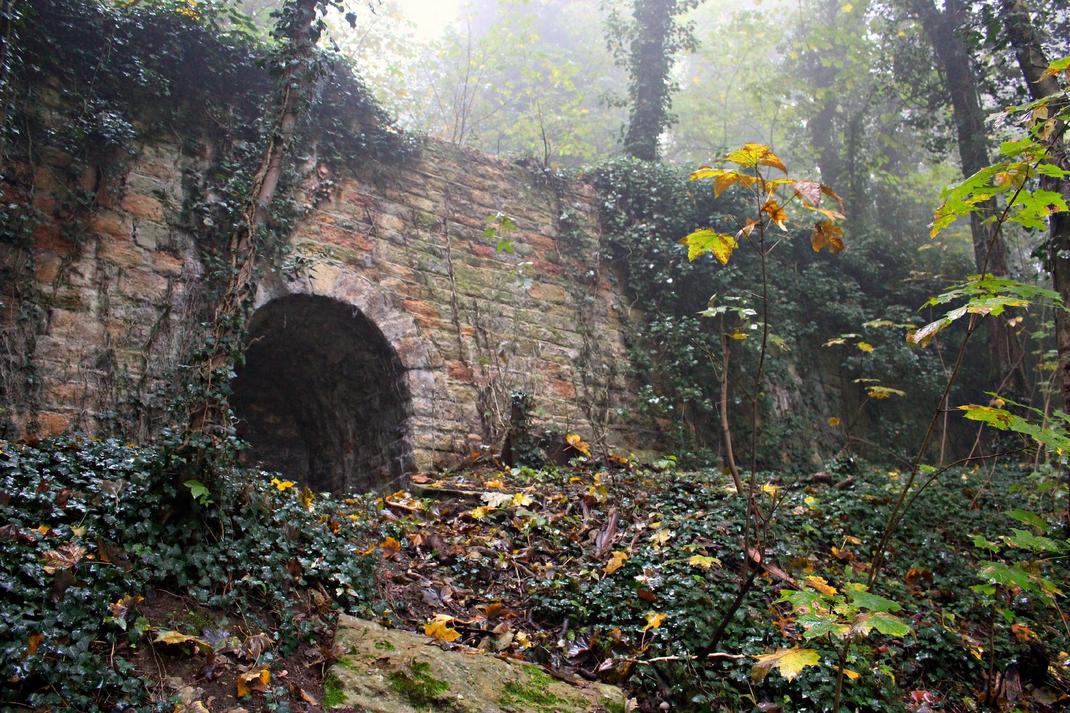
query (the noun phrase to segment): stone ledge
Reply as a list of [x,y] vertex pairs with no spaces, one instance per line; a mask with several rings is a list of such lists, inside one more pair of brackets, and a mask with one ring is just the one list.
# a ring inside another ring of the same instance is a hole
[[503,659],[467,647],[444,651],[434,639],[413,633],[385,628],[375,623],[343,615],[339,621],[335,645],[346,653],[330,669],[324,679],[324,708],[347,708],[368,713],[424,713],[428,711],[448,711],[455,713],[609,713],[625,710],[625,696],[618,688],[604,684],[584,682],[577,686],[554,678],[534,664]]

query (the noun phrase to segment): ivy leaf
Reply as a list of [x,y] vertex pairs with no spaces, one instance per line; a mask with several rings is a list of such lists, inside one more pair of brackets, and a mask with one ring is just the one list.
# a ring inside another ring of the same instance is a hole
[[752,681],[758,683],[763,682],[771,669],[775,668],[788,681],[794,680],[805,667],[820,665],[820,656],[816,650],[794,647],[789,649],[780,649],[770,654],[756,656],[757,663],[752,666],[751,675]]
[[686,236],[679,243],[688,246],[688,260],[693,261],[707,253],[711,253],[722,264],[727,264],[734,250],[739,246],[732,235],[717,232],[710,229],[699,229]]

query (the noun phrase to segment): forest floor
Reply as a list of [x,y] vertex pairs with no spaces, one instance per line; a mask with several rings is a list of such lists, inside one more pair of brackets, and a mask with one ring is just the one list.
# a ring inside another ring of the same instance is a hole
[[[1017,465],[949,471],[930,485],[897,532],[872,598],[862,589],[871,553],[905,475],[893,468],[842,460],[831,470],[794,477],[762,474],[761,505],[772,514],[761,572],[727,625],[713,658],[697,661],[737,596],[741,566],[742,503],[725,475],[714,470],[679,472],[669,460],[648,467],[624,460],[574,459],[569,465],[537,469],[490,464],[443,475],[413,475],[409,491],[340,499],[314,495],[270,474],[242,486],[246,505],[207,542],[177,543],[171,530],[147,548],[143,513],[156,490],[126,446],[97,444],[76,453],[88,465],[84,475],[59,456],[57,451],[6,450],[3,509],[14,505],[11,494],[27,493],[0,545],[25,559],[7,558],[0,582],[13,596],[4,604],[5,676],[22,687],[22,700],[63,709],[78,685],[91,697],[139,678],[147,682],[148,699],[180,711],[318,710],[333,697],[322,685],[330,664],[344,655],[332,642],[338,607],[390,627],[426,633],[444,648],[470,647],[490,655],[534,662],[564,681],[597,680],[622,686],[642,710],[748,710],[775,711],[830,710],[840,664],[841,639],[798,611],[798,594],[816,601],[826,593],[833,615],[856,616],[849,607],[863,601],[908,628],[851,626],[852,645],[845,658],[844,710],[876,711],[1067,710],[1070,700],[1070,631],[1060,603],[1070,580],[1061,555],[1023,560],[1011,545],[1061,542],[1065,535],[1054,527],[1064,502],[1045,475]],[[799,672],[780,665],[770,653],[814,651]],[[18,591],[10,583],[32,570],[42,584]],[[1028,568],[1023,581],[993,579],[991,571],[1016,573],[1012,565]],[[122,508],[129,507],[129,524],[113,524]],[[1042,581],[1054,596],[1037,595],[1032,583]]]

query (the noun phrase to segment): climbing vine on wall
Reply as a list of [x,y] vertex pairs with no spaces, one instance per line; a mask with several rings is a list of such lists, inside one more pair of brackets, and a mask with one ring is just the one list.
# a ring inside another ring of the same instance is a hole
[[[217,0],[195,4],[165,0],[120,4],[43,0],[10,17],[3,58],[4,153],[3,192],[23,206],[33,206],[35,168],[44,156],[64,166],[58,204],[47,217],[61,222],[65,238],[79,250],[86,240],[85,217],[120,188],[125,159],[135,156],[146,142],[178,143],[186,165],[181,212],[170,227],[191,236],[206,271],[190,307],[204,322],[220,302],[238,259],[231,238],[246,218],[246,207],[268,144],[279,132],[278,84],[291,58],[285,36],[298,3],[287,3],[278,15],[278,33],[269,37],[258,31],[231,0]],[[313,46],[301,68],[301,93],[296,98],[284,159],[276,170],[277,188],[253,237],[258,258],[253,265],[253,284],[262,272],[300,266],[300,260],[287,254],[287,240],[298,216],[331,191],[336,170],[402,159],[414,149],[413,141],[397,132],[349,64],[340,57]],[[49,309],[48,295],[33,294],[33,229],[45,217],[23,208],[17,220],[5,215],[3,241],[25,258],[8,261],[4,297],[22,309],[38,310],[35,314],[14,316],[7,309],[3,332],[5,402],[32,407],[33,336],[42,330],[42,312]],[[244,318],[226,327],[231,345],[240,345]],[[324,28],[314,17],[307,35],[312,43]],[[205,394],[186,390],[180,411]],[[227,383],[213,385],[225,399]]]

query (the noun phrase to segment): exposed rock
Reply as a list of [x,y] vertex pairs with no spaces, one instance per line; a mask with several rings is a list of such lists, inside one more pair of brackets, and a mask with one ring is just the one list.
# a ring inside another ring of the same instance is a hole
[[347,653],[328,670],[324,685],[324,706],[329,708],[346,707],[369,713],[423,713],[427,711],[447,711],[455,713],[576,713],[625,710],[625,697],[618,688],[598,683],[571,684],[554,678],[536,665],[503,659],[471,649],[442,650],[434,639],[417,634],[385,628],[374,623],[342,615],[335,644]]

